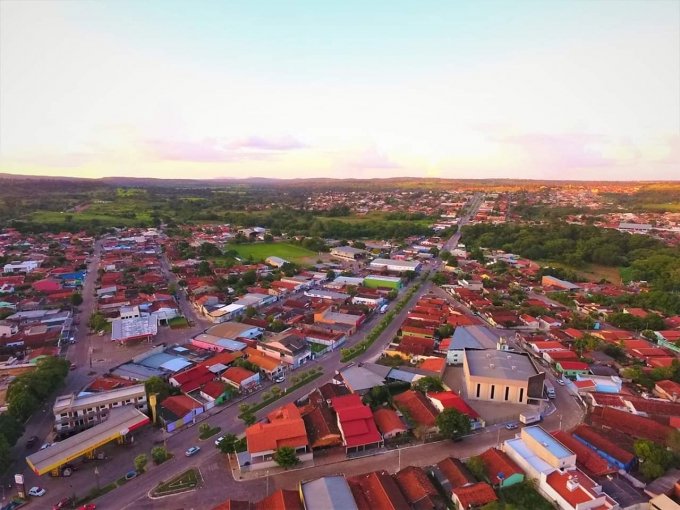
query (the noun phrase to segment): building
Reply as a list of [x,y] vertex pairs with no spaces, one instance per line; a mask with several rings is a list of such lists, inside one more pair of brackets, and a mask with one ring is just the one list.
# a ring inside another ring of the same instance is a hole
[[238,454],[238,461],[241,469],[264,469],[273,467],[277,465],[273,458],[275,450],[283,446],[292,447],[301,461],[307,461],[314,458],[310,448],[305,425],[299,410],[294,404],[290,403],[274,411],[267,416],[269,422],[263,423],[257,423],[247,428],[245,432],[247,444],[247,451]]
[[394,478],[411,508],[419,510],[442,510],[446,509],[446,502],[422,468],[413,466],[409,466],[394,474]]
[[408,390],[393,397],[394,405],[406,415],[416,428],[416,435],[424,435],[438,432],[438,428],[436,424],[436,418],[439,413],[436,409],[423,393],[412,390]]
[[4,273],[29,273],[35,270],[40,266],[40,262],[35,260],[30,260],[21,262],[15,261],[4,265],[3,270]]
[[318,509],[329,510],[359,510],[356,503],[350,487],[346,479],[341,475],[336,475],[332,476],[327,476],[310,481],[306,481],[300,482],[300,492],[303,502],[305,510],[314,510]]
[[241,367],[235,366],[227,369],[221,376],[222,380],[234,387],[240,391],[244,391],[249,389],[258,385],[260,381],[260,374]]
[[578,290],[580,287],[574,283],[559,279],[553,276],[544,275],[542,278],[541,283],[543,287],[552,287],[564,290],[571,291]]
[[360,510],[373,510],[377,509],[394,510],[410,510],[410,507],[403,495],[396,482],[386,471],[381,470],[354,476],[348,479],[356,503]]
[[364,280],[364,286],[370,288],[377,288],[392,289],[399,290],[402,286],[402,279],[397,277],[384,276],[376,275],[368,275]]
[[123,343],[138,340],[145,340],[150,342],[157,333],[158,325],[156,317],[150,316],[145,316],[136,318],[122,319],[114,319],[112,322],[112,329],[111,340]]
[[463,367],[467,394],[467,399],[507,402],[525,404],[537,403],[544,399],[543,392],[545,373],[537,370],[528,355],[496,350],[465,350]]
[[278,358],[287,364],[293,369],[298,368],[312,359],[312,352],[306,341],[300,336],[289,331],[285,331],[272,337],[265,342],[259,342],[256,348],[272,358]]
[[379,447],[383,445],[383,440],[377,428],[370,408],[362,403],[360,396],[355,394],[346,395],[331,398],[331,405],[337,416],[337,421],[347,453],[362,451],[367,449]]
[[331,249],[330,252],[331,256],[344,260],[353,261],[363,258],[367,255],[367,251],[365,250],[352,247],[348,246],[339,246]]
[[487,327],[476,325],[471,325],[467,326],[457,326],[450,340],[447,352],[447,364],[452,365],[458,365],[463,363],[463,356],[465,351],[474,349],[478,350],[491,349],[496,349],[498,343],[500,338]]
[[225,322],[212,326],[206,330],[206,334],[212,335],[220,338],[233,340],[239,338],[255,339],[260,337],[264,331],[262,328],[244,323],[234,322]]
[[486,475],[491,484],[502,488],[521,483],[524,479],[524,473],[519,466],[502,451],[495,448],[490,448],[479,455],[484,465]]
[[636,456],[620,447],[587,425],[581,423],[573,432],[571,436],[592,450],[610,464],[618,469],[629,471],[636,465]]
[[422,264],[418,261],[395,260],[389,259],[377,258],[370,262],[370,268],[377,270],[385,270],[391,272],[401,273],[410,271],[417,272]]
[[590,372],[590,368],[588,364],[584,362],[576,361],[570,361],[566,360],[564,361],[560,361],[556,364],[556,368],[563,376],[570,377],[575,377],[578,375],[588,375]]
[[461,413],[466,415],[470,420],[471,430],[475,430],[485,427],[485,422],[481,417],[463,398],[453,391],[445,391],[441,392],[431,392],[427,394],[427,397],[437,410],[440,412],[446,409],[454,409]]
[[233,320],[245,312],[246,305],[233,303],[231,304],[222,306],[209,310],[206,315],[207,319],[217,324]]
[[397,412],[390,408],[385,407],[381,407],[373,412],[373,417],[379,431],[384,439],[392,439],[408,432],[408,428],[407,427],[397,413]]
[[668,400],[672,402],[676,402],[680,401],[680,384],[674,381],[670,380],[663,380],[656,383],[654,389],[654,394],[660,397]]
[[265,263],[266,263],[271,266],[275,267],[280,268],[286,264],[290,264],[290,262],[280,257],[274,256],[270,256],[265,259]]
[[64,395],[57,397],[53,409],[55,420],[54,430],[58,433],[74,432],[86,429],[102,422],[107,419],[112,409],[130,405],[143,412],[147,412],[147,399],[144,384],[139,384],[96,393],[88,393],[79,395],[73,394]]
[[468,509],[481,507],[490,503],[497,501],[498,497],[492,487],[487,482],[479,482],[473,484],[453,489],[452,494],[452,499],[457,508],[461,509]]

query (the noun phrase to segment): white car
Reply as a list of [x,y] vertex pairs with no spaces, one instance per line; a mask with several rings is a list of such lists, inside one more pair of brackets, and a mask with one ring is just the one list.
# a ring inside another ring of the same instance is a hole
[[29,496],[40,497],[46,494],[46,490],[43,488],[39,487],[35,486],[37,487],[32,487],[28,492]]
[[196,454],[200,451],[200,447],[194,446],[191,447],[185,451],[185,455],[186,457],[190,457]]
[[219,446],[220,442],[224,439],[224,436],[221,436],[217,438],[214,443],[217,446]]
[[556,381],[559,385],[564,386],[565,384],[564,380],[562,379],[556,379]]
[[51,443],[47,442],[48,443],[44,443],[40,448],[40,450],[43,450],[52,446],[55,443]]

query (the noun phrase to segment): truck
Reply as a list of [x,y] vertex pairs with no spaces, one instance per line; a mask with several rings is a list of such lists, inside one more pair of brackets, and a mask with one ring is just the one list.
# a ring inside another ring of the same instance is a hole
[[545,389],[548,397],[549,399],[553,399],[556,398],[556,394],[555,389],[551,382],[546,379],[544,382]]
[[386,313],[388,309],[388,305],[386,304],[384,304],[380,307],[379,312],[379,313],[384,314]]
[[524,424],[527,425],[540,422],[542,418],[540,412],[525,412],[519,414],[519,421]]

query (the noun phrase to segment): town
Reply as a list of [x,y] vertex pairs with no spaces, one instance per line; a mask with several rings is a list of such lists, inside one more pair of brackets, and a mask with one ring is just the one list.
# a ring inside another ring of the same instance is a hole
[[[676,203],[664,208],[667,190],[636,185],[445,183],[429,189],[402,183],[321,190],[315,185],[281,188],[279,199],[269,186],[169,190],[120,185],[105,193],[90,190],[63,210],[35,210],[23,219],[8,220],[0,235],[3,272],[0,281],[0,464],[4,508],[103,508],[321,509],[659,509],[680,508],[680,219]],[[248,206],[218,213],[220,194],[237,194]]]

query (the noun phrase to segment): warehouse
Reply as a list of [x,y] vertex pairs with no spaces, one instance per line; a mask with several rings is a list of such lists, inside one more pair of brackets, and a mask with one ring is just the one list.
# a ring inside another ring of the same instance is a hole
[[421,263],[417,261],[395,260],[378,258],[370,262],[370,266],[372,269],[385,270],[392,272],[398,272],[398,273],[410,271],[417,271],[420,267]]

